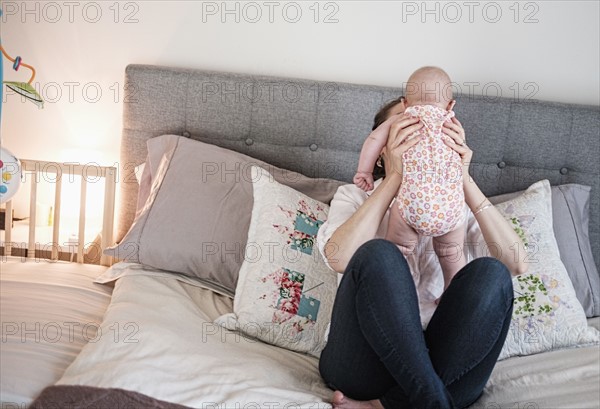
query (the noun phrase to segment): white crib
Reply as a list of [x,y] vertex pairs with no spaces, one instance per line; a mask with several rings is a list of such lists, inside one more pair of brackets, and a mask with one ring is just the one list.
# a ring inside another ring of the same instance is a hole
[[[93,164],[61,163],[26,159],[21,161],[23,177],[30,185],[29,216],[25,222],[17,226],[19,235],[13,234],[13,200],[6,202],[4,236],[2,242],[3,256],[19,256],[31,259],[43,257],[53,261],[66,258],[77,263],[101,264],[107,266],[112,264],[111,257],[103,255],[101,250],[113,243],[116,183],[118,175],[117,167]],[[76,240],[60,240],[60,224],[63,180],[66,176],[70,182],[80,177],[79,211]],[[38,187],[41,180],[51,180],[54,185],[54,201],[50,217],[52,221],[49,233],[50,241],[44,239],[41,244],[38,236],[41,232],[36,232]],[[99,181],[104,180],[104,190],[101,231],[93,233],[93,241],[87,242],[84,238],[90,235],[86,230],[86,202],[88,198],[88,185]]]

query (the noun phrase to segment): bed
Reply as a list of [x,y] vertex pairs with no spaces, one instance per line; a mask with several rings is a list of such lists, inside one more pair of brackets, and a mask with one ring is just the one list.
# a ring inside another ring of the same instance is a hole
[[[318,352],[323,343],[322,330],[337,279],[334,274],[315,283],[312,276],[278,270],[271,278],[282,288],[304,288],[304,293],[268,301],[282,310],[265,315],[293,324],[293,342],[286,339],[292,332],[264,332],[256,315],[264,304],[245,304],[244,296],[260,290],[256,285],[241,286],[257,273],[257,266],[274,264],[270,256],[255,257],[264,247],[251,248],[249,243],[266,242],[257,207],[269,216],[269,234],[288,234],[296,255],[302,253],[310,267],[320,263],[308,230],[290,232],[284,224],[290,218],[318,225],[337,187],[352,180],[360,149],[380,105],[402,94],[402,89],[145,65],[129,65],[126,70],[116,241],[105,253],[106,260],[123,260],[109,267],[73,263],[23,262],[23,258],[5,257],[2,264],[2,333],[1,398],[3,407],[38,407],[93,407],[327,408],[331,393],[318,374]],[[500,204],[542,180],[549,181],[539,189],[551,194],[555,250],[569,275],[570,291],[580,301],[565,307],[581,321],[576,337],[554,330],[571,343],[547,338],[532,341],[531,335],[546,335],[539,320],[540,332],[513,335],[522,352],[499,361],[476,408],[600,408],[600,374],[598,274],[600,259],[600,133],[599,107],[458,94],[455,112],[465,127],[475,157],[470,171],[484,192]],[[311,211],[300,212],[280,204],[290,196]],[[295,261],[294,269],[306,268],[304,258]],[[555,348],[535,349],[545,342],[555,342]]]

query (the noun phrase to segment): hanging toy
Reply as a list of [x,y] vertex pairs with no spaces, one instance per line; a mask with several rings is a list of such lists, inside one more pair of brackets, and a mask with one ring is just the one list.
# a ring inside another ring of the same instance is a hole
[[13,63],[13,70],[18,71],[20,67],[28,68],[31,72],[31,76],[28,82],[23,82],[3,81],[3,84],[6,84],[8,88],[21,95],[38,106],[43,108],[43,100],[39,94],[31,84],[33,82],[36,73],[34,68],[30,65],[23,63],[20,55],[15,58],[10,57],[0,43],[0,51],[2,52],[3,56]]
[[15,195],[21,184],[21,166],[19,160],[9,151],[1,147],[0,152],[0,203],[3,203],[9,200]]
[[[8,88],[21,95],[38,106],[43,108],[43,100],[31,84],[35,76],[35,69],[31,66],[22,62],[20,55],[13,59],[6,52],[2,46],[0,36],[0,126],[2,118],[3,84],[6,84]],[[12,198],[20,187],[21,181],[21,165],[18,159],[9,151],[2,147],[0,138],[0,203],[6,202]],[[14,71],[18,71],[20,67],[28,68],[32,73],[28,82],[15,82],[3,81],[3,56],[12,62]],[[2,10],[0,7],[0,18],[2,15]]]

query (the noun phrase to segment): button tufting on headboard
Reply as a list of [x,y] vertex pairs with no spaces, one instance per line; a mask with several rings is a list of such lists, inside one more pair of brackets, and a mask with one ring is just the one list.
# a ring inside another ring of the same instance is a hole
[[[328,83],[311,80],[142,65],[129,65],[126,72],[126,86],[139,91],[135,102],[124,100],[123,133],[121,148],[121,161],[124,173],[126,164],[143,162],[147,155],[145,142],[150,138],[165,134],[193,135],[206,141],[312,177],[323,177],[352,182],[361,147],[370,131],[374,115],[384,103],[403,93],[401,88],[335,82],[334,101],[306,98],[292,102],[279,93],[258,103],[242,98],[224,103],[222,92],[211,95],[201,92],[203,84],[227,84],[228,89],[238,89],[246,84],[300,84],[307,89],[314,89],[315,84],[325,87]],[[472,175],[485,194],[492,195],[522,190],[538,180],[547,179],[554,185],[573,183],[591,186],[589,234],[597,264],[600,268],[600,136],[600,107],[540,101],[515,101],[510,98],[489,98],[485,96],[457,94],[456,114],[464,125],[473,151]],[[122,238],[135,218],[138,188],[137,183],[121,183],[121,200],[118,237]]]

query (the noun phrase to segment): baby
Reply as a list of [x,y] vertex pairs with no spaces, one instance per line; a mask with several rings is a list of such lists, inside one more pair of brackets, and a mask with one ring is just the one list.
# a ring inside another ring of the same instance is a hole
[[[450,77],[441,69],[434,67],[423,67],[414,72],[407,81],[406,108],[405,113],[419,118],[424,127],[417,131],[417,136],[424,134],[425,138],[403,154],[403,172],[402,181],[397,197],[390,210],[390,224],[386,238],[396,243],[405,255],[414,251],[420,235],[432,236],[434,249],[443,271],[445,290],[454,276],[466,263],[462,253],[465,232],[462,163],[460,155],[444,143],[442,129],[443,123],[454,116]],[[368,136],[361,151],[358,168],[353,182],[364,191],[373,190],[373,177],[372,173],[375,163],[386,145],[391,122],[389,121]],[[376,118],[383,122],[399,111],[399,102],[393,105],[384,107]]]

